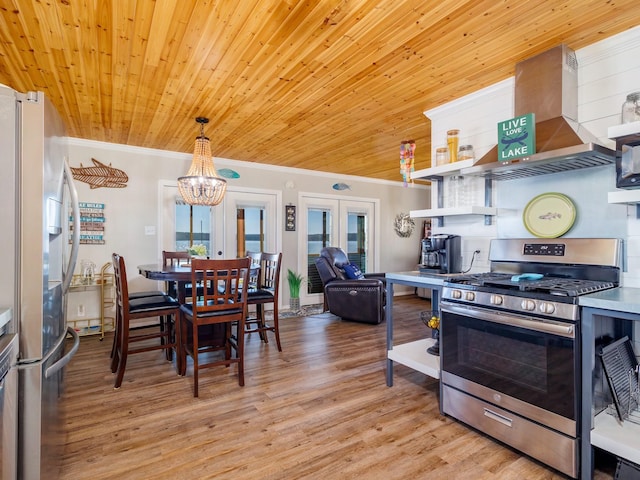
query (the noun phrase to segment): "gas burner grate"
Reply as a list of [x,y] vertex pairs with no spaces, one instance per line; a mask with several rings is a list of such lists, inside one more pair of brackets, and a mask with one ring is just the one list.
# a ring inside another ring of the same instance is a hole
[[507,291],[536,292],[557,296],[574,297],[607,289],[614,288],[615,284],[611,282],[591,280],[551,277],[548,276],[538,280],[512,280],[513,275],[509,274],[493,272],[488,273],[464,275],[449,280],[449,283],[460,285],[466,285],[474,287],[485,287],[499,292],[503,290]]
[[560,281],[555,281],[549,280],[549,284],[544,287],[553,295],[561,295],[574,297],[612,288],[616,286],[611,282],[607,282],[591,281],[575,279],[564,279]]

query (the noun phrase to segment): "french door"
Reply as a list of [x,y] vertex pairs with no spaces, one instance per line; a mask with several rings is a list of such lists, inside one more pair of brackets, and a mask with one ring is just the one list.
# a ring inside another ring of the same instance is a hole
[[161,197],[159,250],[177,251],[186,250],[191,244],[204,244],[210,258],[235,258],[239,255],[244,256],[247,251],[258,251],[277,252],[281,251],[281,219],[277,216],[281,203],[281,193],[277,191],[229,187],[221,204],[213,207],[185,205],[180,196],[176,182],[169,181],[161,183]]
[[306,277],[306,288],[301,289],[301,304],[323,303],[323,288],[314,263],[322,248],[328,246],[340,247],[347,253],[350,262],[357,264],[363,272],[373,272],[379,263],[375,248],[378,240],[375,226],[378,222],[379,203],[378,199],[347,199],[340,197],[315,196],[310,194],[301,194],[298,242],[299,248],[298,270]]
[[247,251],[260,251],[276,253],[281,251],[281,219],[277,212],[281,211],[281,192],[245,188],[228,190],[223,201],[223,216],[216,221],[215,242],[216,247],[215,254],[223,258],[235,258],[239,256],[245,256]]

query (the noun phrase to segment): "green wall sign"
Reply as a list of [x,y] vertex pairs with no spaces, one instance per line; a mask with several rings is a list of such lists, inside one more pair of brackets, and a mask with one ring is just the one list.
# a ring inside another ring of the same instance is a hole
[[535,153],[535,118],[533,113],[529,113],[521,116],[498,123],[498,161],[507,161],[531,155]]

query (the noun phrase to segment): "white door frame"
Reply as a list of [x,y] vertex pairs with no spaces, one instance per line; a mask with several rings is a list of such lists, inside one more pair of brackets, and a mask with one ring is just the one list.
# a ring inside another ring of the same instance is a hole
[[[306,192],[299,192],[298,197],[299,210],[298,229],[298,257],[297,264],[298,272],[307,272],[307,240],[308,234],[307,227],[308,221],[307,212],[308,208],[323,208],[331,211],[332,233],[334,240],[338,242],[340,247],[346,248],[347,242],[347,212],[368,213],[368,236],[369,240],[367,262],[367,271],[372,272],[378,271],[380,263],[380,255],[378,246],[380,242],[380,199],[338,195],[330,195]],[[303,305],[322,303],[323,299],[322,293],[308,294],[306,288],[301,290],[300,298]]]
[[272,252],[282,252],[282,215],[278,215],[282,210],[282,191],[242,187],[228,188],[223,201],[223,212],[222,225],[217,221],[214,227],[215,231],[216,245],[222,245],[223,258],[235,258],[237,254],[237,233],[235,229],[223,228],[227,225],[235,224],[237,211],[238,208],[253,207],[264,208],[266,213],[265,232],[265,251]]
[[[264,206],[267,211],[269,225],[266,226],[265,235],[265,244],[275,252],[282,252],[282,217],[278,212],[282,212],[282,192],[277,190],[229,186],[222,203],[215,208],[219,214],[214,216],[211,258],[216,258],[218,250],[222,252],[221,258],[234,258],[237,252],[235,228],[229,229],[224,226],[236,224],[236,206]],[[161,262],[161,252],[170,248],[166,243],[168,238],[172,238],[175,232],[175,197],[179,194],[176,180],[160,180],[158,186],[158,250]],[[175,189],[175,194],[166,192]],[[233,257],[229,257],[229,252],[233,252]],[[173,202],[168,202],[169,198]]]

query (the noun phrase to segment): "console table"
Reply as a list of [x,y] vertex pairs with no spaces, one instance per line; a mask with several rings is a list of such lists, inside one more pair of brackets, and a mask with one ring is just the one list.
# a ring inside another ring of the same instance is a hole
[[393,362],[397,362],[434,378],[440,378],[440,357],[426,353],[427,348],[434,344],[436,340],[429,338],[394,346],[393,341],[393,290],[395,284],[404,285],[419,288],[432,289],[431,306],[432,311],[439,311],[439,298],[441,289],[446,279],[453,275],[441,274],[422,274],[417,271],[390,273],[385,274],[386,282],[386,308],[385,312],[387,327],[387,360],[386,383],[390,388],[393,384]]

